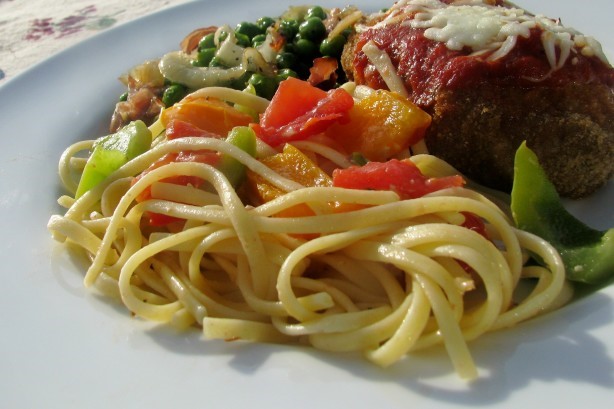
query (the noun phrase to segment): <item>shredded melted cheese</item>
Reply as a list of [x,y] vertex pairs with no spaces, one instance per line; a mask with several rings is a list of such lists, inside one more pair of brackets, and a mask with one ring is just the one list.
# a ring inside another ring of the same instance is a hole
[[595,39],[581,34],[574,29],[563,26],[560,22],[541,15],[533,15],[519,8],[495,6],[489,0],[457,0],[449,5],[438,0],[401,0],[392,6],[385,19],[373,27],[399,22],[422,29],[426,38],[443,43],[451,50],[460,50],[467,47],[473,50],[474,55],[483,55],[488,60],[494,60],[504,57],[513,49],[519,37],[528,38],[532,29],[536,28],[542,31],[541,39],[547,58],[552,70],[560,69],[574,52],[589,57],[596,57],[609,64],[600,44]]
[[384,51],[378,48],[376,44],[371,40],[362,47],[362,50],[379,73],[386,84],[389,90],[395,92],[404,97],[409,98],[409,94],[401,77],[397,73],[395,68],[388,54]]

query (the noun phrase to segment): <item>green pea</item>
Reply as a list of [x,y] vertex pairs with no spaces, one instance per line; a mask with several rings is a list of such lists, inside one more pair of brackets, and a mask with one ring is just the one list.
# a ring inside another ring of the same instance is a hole
[[199,50],[211,48],[215,47],[214,37],[215,37],[214,33],[210,33],[201,38],[200,42],[199,40],[198,48]]
[[230,83],[230,87],[237,90],[244,90],[253,72],[249,71],[245,71],[240,77],[233,79]]
[[244,48],[251,46],[251,42],[250,38],[246,35],[241,33],[235,32],[235,36],[237,44],[238,45]]
[[296,54],[304,58],[312,58],[317,54],[318,50],[318,46],[312,41],[308,39],[303,38],[299,38],[294,42]]
[[275,19],[268,17],[264,16],[266,17],[262,17],[257,20],[256,25],[264,32],[265,32],[267,28],[275,24]]
[[219,35],[218,38],[218,42],[221,44],[228,36],[228,32],[222,30]]
[[279,68],[289,68],[293,67],[296,63],[297,61],[297,57],[295,54],[288,52],[283,51],[277,55],[276,58],[276,63]]
[[251,45],[255,48],[263,44],[266,39],[266,35],[264,34],[258,34],[252,38]]
[[196,58],[194,62],[194,65],[202,67],[210,66],[209,65],[211,61],[215,56],[217,49],[213,47],[212,48],[208,48],[200,50],[198,53]]
[[318,6],[310,7],[307,11],[306,18],[315,17],[319,18],[322,20],[326,19],[327,17],[326,13],[322,7]]
[[326,34],[326,29],[321,19],[316,17],[310,17],[300,24],[298,32],[301,37],[315,42],[319,42]]
[[296,48],[293,42],[286,42],[283,47],[283,52],[294,53],[296,53]]
[[280,22],[279,31],[287,40],[291,40],[295,37],[298,32],[299,28],[299,21],[292,19],[285,19]]
[[351,156],[350,161],[354,164],[358,166],[362,166],[367,165],[368,161],[361,152],[353,152]]
[[286,68],[279,71],[276,76],[276,81],[280,82],[290,77],[298,78],[298,74],[293,70],[288,68]]
[[173,84],[166,88],[163,94],[162,99],[163,104],[167,107],[171,106],[182,99],[187,93],[187,88],[180,84]]
[[125,92],[123,93],[119,96],[118,101],[121,102],[127,101],[128,97],[128,92]]
[[341,55],[344,46],[346,42],[346,38],[342,35],[338,35],[330,39],[324,39],[320,45],[319,49],[321,54],[324,56],[337,57]]
[[268,77],[261,74],[255,73],[249,79],[248,83],[252,85],[256,91],[257,95],[267,99],[271,99],[276,91],[278,83],[274,78]]
[[225,67],[225,65],[223,62],[219,57],[216,56],[212,58],[208,66],[211,67]]
[[235,30],[235,34],[238,33],[245,35],[251,40],[254,36],[261,34],[264,32],[257,24],[249,22],[241,22],[236,26]]

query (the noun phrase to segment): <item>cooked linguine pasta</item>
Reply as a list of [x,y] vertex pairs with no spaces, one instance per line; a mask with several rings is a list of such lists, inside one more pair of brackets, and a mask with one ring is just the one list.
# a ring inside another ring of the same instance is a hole
[[[78,155],[92,147],[93,142],[79,142],[67,148],[60,162],[60,176],[69,194],[58,199],[66,213],[50,217],[49,228],[56,239],[80,249],[91,260],[83,283],[121,301],[135,316],[184,328],[201,327],[206,338],[263,342],[305,343],[319,349],[338,352],[358,351],[378,365],[388,366],[404,358],[408,353],[442,343],[456,370],[462,378],[474,378],[478,374],[467,343],[488,332],[517,324],[558,305],[565,296],[565,272],[558,253],[544,240],[515,228],[504,211],[480,192],[463,187],[445,188],[415,199],[402,200],[395,191],[374,191],[333,187],[306,187],[276,172],[260,160],[278,151],[260,141],[256,158],[221,138],[189,137],[168,140],[158,122],[150,128],[159,134],[148,151],[134,158],[76,200],[75,190],[86,160]],[[251,173],[284,193],[265,203],[254,203],[213,165],[193,162],[172,162],[141,174],[164,155],[204,151],[220,152],[243,164]],[[352,165],[345,155],[317,140],[294,141],[294,147],[311,157],[323,158],[338,169]],[[427,177],[443,177],[455,171],[442,161],[430,155],[415,155],[410,158]],[[215,97],[241,104],[261,113],[266,107],[261,98],[244,94],[238,102],[234,91],[215,88]],[[147,215],[153,213],[168,216],[180,221],[156,228],[146,224]],[[206,188],[168,183],[168,179],[179,175],[201,178]],[[467,214],[484,222],[486,235],[466,227]],[[312,214],[294,217],[278,216],[297,206],[308,206]],[[527,262],[529,253],[541,259],[546,267]],[[151,189],[151,199],[136,200],[147,189]]]
[[[466,379],[478,376],[467,343],[487,332],[514,325],[556,306],[565,296],[565,272],[558,253],[544,240],[515,228],[504,211],[478,191],[462,187],[445,188],[416,199],[403,200],[393,191],[375,191],[330,187],[307,187],[278,173],[258,159],[278,152],[260,141],[256,158],[221,138],[189,136],[168,141],[159,121],[150,127],[158,136],[148,151],[134,158],[76,200],[74,195],[86,161],[79,154],[92,148],[94,141],[79,142],[67,148],[60,160],[60,177],[69,194],[58,199],[66,214],[52,216],[48,225],[55,238],[80,249],[92,261],[83,279],[86,286],[118,299],[137,317],[181,327],[201,327],[207,338],[264,342],[305,343],[322,350],[339,352],[358,351],[378,365],[389,366],[414,351],[443,343],[458,374]],[[201,151],[220,152],[243,164],[252,173],[285,193],[263,204],[251,203],[246,195],[232,186],[225,174],[210,164],[191,162],[173,162],[142,173],[165,155]],[[352,164],[345,155],[317,140],[296,141],[293,146],[310,156],[323,158],[337,168],[347,168]],[[229,90],[217,88],[198,91],[263,112],[267,105],[261,98]],[[435,157],[422,154],[410,158],[428,177],[441,177],[455,172],[450,166]],[[197,177],[205,181],[206,189],[165,182],[177,175]],[[146,224],[147,214],[166,215],[181,221],[157,228]],[[465,227],[468,214],[483,220],[487,235]],[[311,208],[312,214],[293,217],[279,217],[283,212],[300,205]],[[529,253],[538,257],[546,267],[527,262]],[[136,200],[147,189],[151,189],[151,199]]]

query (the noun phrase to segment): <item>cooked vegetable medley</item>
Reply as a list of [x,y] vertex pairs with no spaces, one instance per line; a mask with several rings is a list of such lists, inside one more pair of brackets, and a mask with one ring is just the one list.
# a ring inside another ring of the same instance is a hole
[[290,76],[306,80],[322,89],[335,88],[346,80],[339,60],[344,47],[356,21],[363,16],[354,6],[341,9],[325,9],[319,6],[292,7],[279,17],[263,16],[254,21],[242,21],[233,28],[227,25],[197,29],[184,39],[181,52],[168,53],[158,62],[148,62],[134,69],[123,79],[128,88],[120,97],[111,126],[113,133],[134,119],[153,120],[162,108],[172,106],[192,91],[207,86],[224,86],[247,91],[268,99],[272,98],[280,82]]

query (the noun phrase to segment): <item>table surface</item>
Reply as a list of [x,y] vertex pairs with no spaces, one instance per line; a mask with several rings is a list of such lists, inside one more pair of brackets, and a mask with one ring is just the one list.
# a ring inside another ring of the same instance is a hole
[[21,72],[54,54],[102,31],[150,13],[185,2],[190,0],[107,0],[103,2],[91,0],[0,0],[0,85]]

